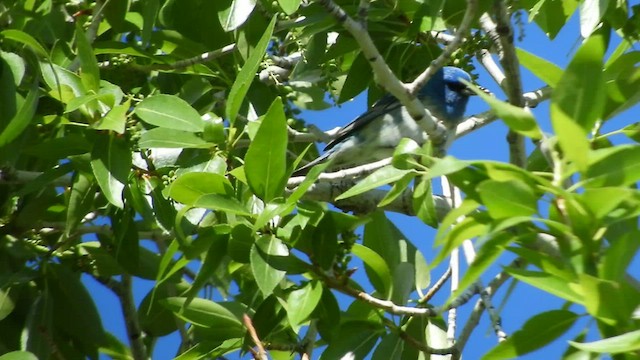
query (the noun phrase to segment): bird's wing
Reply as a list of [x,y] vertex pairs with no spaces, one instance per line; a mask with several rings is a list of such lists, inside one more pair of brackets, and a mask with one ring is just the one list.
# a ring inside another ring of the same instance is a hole
[[325,146],[325,151],[329,150],[346,138],[350,136],[355,132],[364,127],[375,119],[395,109],[399,108],[401,104],[393,95],[388,94],[384,96],[373,105],[371,109],[359,116],[350,123],[339,130],[334,139]]

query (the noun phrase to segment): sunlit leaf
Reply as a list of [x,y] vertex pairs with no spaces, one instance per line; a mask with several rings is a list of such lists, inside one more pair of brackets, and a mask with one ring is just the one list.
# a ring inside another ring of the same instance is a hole
[[204,130],[204,123],[197,111],[181,98],[171,95],[160,94],[145,99],[136,106],[134,113],[138,116],[145,122],[162,128],[171,129],[189,132],[200,132]]
[[572,341],[568,341],[571,345],[579,349],[586,351],[598,353],[608,353],[612,354],[627,353],[638,351],[640,348],[640,330],[636,330],[612,337],[588,343],[580,343]]
[[276,21],[276,17],[274,16],[258,43],[249,56],[244,65],[238,74],[229,93],[226,104],[226,115],[228,120],[232,123],[234,123],[237,115],[254,78],[257,70],[266,52]]
[[269,201],[280,195],[284,189],[287,178],[286,164],[287,138],[287,126],[282,101],[278,98],[273,103],[264,117],[256,134],[248,149],[245,159],[245,172],[249,185],[257,196],[265,201]]
[[517,331],[504,341],[483,356],[482,360],[513,359],[540,348],[555,340],[567,331],[575,322],[580,317],[576,314],[566,310],[554,310],[539,314],[528,320],[524,325],[522,329]]
[[271,256],[285,256],[289,255],[289,251],[286,245],[276,238],[272,236],[263,236],[254,243],[250,253],[251,269],[257,284],[264,296],[270,295],[278,284],[285,276],[285,271],[276,269],[269,264],[268,259]]

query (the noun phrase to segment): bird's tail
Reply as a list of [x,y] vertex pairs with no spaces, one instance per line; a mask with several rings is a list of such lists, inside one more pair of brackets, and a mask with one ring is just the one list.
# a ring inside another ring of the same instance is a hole
[[319,157],[310,162],[294,171],[291,176],[293,177],[300,176],[306,176],[310,169],[319,164],[327,161],[332,151],[328,151]]

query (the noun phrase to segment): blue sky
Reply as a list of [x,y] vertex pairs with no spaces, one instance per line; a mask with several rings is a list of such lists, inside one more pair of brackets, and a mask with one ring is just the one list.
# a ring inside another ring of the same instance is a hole
[[[554,41],[549,41],[536,25],[525,26],[525,39],[517,45],[564,68],[568,64],[579,45],[579,20],[576,12]],[[499,120],[456,141],[450,149],[450,154],[461,159],[485,159],[508,161],[508,146],[505,138],[507,129]],[[502,313],[502,320],[505,331],[509,334],[522,327],[523,323],[534,314],[563,307],[563,301],[520,282],[516,287]],[[118,337],[123,343],[128,344],[119,304],[111,292],[89,278],[84,277],[100,311],[104,327]],[[352,101],[324,111],[306,111],[301,116],[307,121],[325,130],[346,124],[366,109],[366,95],[362,94]],[[429,262],[436,253],[432,246],[435,231],[421,223],[418,219],[398,214],[389,214],[390,218],[421,251]],[[498,342],[485,315],[473,334],[464,352],[466,359],[475,359],[493,347]],[[172,359],[175,353],[179,339],[175,333],[159,340],[153,359]],[[567,346],[557,342],[521,359],[560,358]],[[548,101],[532,110],[544,131],[551,132]],[[636,106],[622,114],[609,125],[616,128],[639,120],[635,114],[640,113],[640,107]],[[480,77],[477,82],[491,90],[504,100],[504,95],[480,65],[476,65]],[[138,304],[154,284],[150,281],[135,280],[134,298]],[[526,70],[522,69],[524,91],[534,90],[545,85]],[[467,115],[474,114],[487,110],[488,106],[478,98],[473,98],[469,105]],[[583,318],[561,339],[569,340],[576,336],[587,324],[587,319]],[[629,271],[636,276],[640,276],[640,262],[637,258]],[[494,299],[494,305],[498,307],[507,287],[506,284]],[[459,319],[465,319],[472,306],[468,305],[460,309]],[[436,279],[444,272],[445,264],[433,270],[432,278]],[[485,283],[500,270],[496,268],[491,270]],[[443,302],[447,294],[446,290],[434,302]],[[504,265],[508,264],[511,258],[506,256],[499,262]],[[575,305],[570,309],[579,314],[584,311]],[[357,280],[364,279],[364,271],[355,274]],[[620,40],[614,35],[615,42],[610,47],[610,52]],[[341,305],[345,308],[346,301],[341,299]],[[529,141],[527,145],[529,152],[532,147]],[[314,359],[320,355],[316,351]],[[591,340],[596,334],[592,331]],[[237,358],[231,355],[229,359]]]

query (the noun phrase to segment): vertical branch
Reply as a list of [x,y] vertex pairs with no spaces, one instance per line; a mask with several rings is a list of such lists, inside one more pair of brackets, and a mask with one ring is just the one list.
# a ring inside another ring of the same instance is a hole
[[[506,79],[501,79],[501,77],[496,77],[496,68],[489,59],[490,55],[479,51],[478,58],[488,71],[501,86],[507,95],[510,104],[521,107],[526,105],[523,93],[518,60],[513,42],[514,42],[513,30],[510,21],[510,15],[508,11],[506,3],[502,0],[496,0],[494,5],[495,21],[486,13],[481,16],[480,22],[483,29],[493,43],[494,48],[498,53],[502,67],[506,75]],[[526,158],[524,137],[510,130],[507,136],[507,141],[509,145],[510,162],[519,166],[524,167],[526,163]]]
[[312,353],[315,345],[315,341],[317,333],[317,320],[313,319],[310,323],[303,343],[303,352],[301,355],[301,360],[312,360]]
[[[449,268],[451,269],[451,284],[450,289],[452,295],[458,290],[460,272],[459,255],[459,249],[456,248],[451,251]],[[443,195],[449,200],[449,204],[452,210],[460,204],[460,199],[456,197],[456,192],[455,188],[448,178],[444,176],[441,178]],[[448,311],[447,330],[447,341],[450,346],[455,346],[455,338],[457,315],[457,308],[452,306]],[[456,223],[461,219],[459,218]]]
[[132,355],[135,360],[144,360],[148,359],[147,350],[143,342],[142,333],[139,322],[137,310],[133,299],[132,288],[132,282],[131,275],[123,273],[121,282],[120,291],[118,294],[120,301],[125,321],[127,333],[131,347]]
[[[459,280],[459,250],[460,249],[456,248],[452,250],[450,257],[450,268],[452,269],[451,276],[451,285],[450,289],[452,294],[458,290]],[[456,322],[457,318],[457,308],[453,307],[448,310],[447,331],[447,340],[449,345],[451,346],[455,345]]]
[[[514,106],[525,107],[522,86],[519,65],[514,45],[514,40],[513,31],[510,20],[510,15],[504,0],[497,0],[495,3],[495,10],[497,26],[496,30],[499,36],[499,40],[503,51],[503,55],[500,60],[508,80],[507,85],[507,93],[509,101]],[[510,154],[510,162],[521,167],[526,166],[526,155],[525,150],[524,137],[513,131],[509,131],[507,138],[509,144]]]
[[358,16],[359,22],[363,29],[367,29],[368,13],[369,12],[370,0],[360,0],[358,11]]

